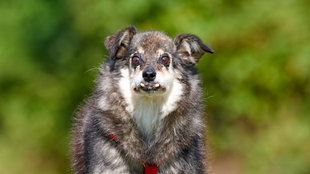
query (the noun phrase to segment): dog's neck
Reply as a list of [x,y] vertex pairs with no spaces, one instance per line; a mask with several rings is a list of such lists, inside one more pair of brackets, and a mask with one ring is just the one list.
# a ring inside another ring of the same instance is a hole
[[161,120],[176,109],[183,93],[183,89],[181,84],[176,80],[175,80],[169,91],[166,95],[162,96],[142,96],[136,95],[132,96],[132,103],[130,104],[132,109],[132,115],[136,123],[139,130],[145,135],[150,139],[154,133],[154,132],[159,125]]
[[147,137],[151,137],[154,132],[156,126],[159,122],[162,116],[162,109],[166,99],[163,97],[153,97],[141,96],[139,97],[134,97],[133,102],[133,109],[132,114],[133,118],[135,121],[140,132],[146,136]]

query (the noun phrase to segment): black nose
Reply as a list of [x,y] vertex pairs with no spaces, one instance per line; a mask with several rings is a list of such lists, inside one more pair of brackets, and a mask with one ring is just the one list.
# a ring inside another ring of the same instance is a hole
[[142,75],[144,80],[148,82],[153,81],[156,77],[156,72],[153,67],[149,66],[145,68]]

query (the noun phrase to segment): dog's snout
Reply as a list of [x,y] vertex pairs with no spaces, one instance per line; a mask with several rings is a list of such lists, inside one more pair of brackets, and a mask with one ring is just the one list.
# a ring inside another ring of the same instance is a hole
[[142,75],[144,80],[148,82],[153,81],[156,77],[156,72],[154,68],[150,66],[149,66],[144,69],[146,70],[144,70]]

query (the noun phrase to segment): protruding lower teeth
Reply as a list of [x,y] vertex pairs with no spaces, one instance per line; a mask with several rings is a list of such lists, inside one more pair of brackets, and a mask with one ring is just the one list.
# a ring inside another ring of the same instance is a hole
[[153,85],[154,88],[158,88],[160,85],[157,83]]
[[145,84],[144,83],[140,83],[140,86],[144,88],[145,86]]

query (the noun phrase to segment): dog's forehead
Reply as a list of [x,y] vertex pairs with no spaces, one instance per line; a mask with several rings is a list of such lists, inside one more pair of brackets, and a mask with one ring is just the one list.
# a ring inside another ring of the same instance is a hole
[[154,52],[154,53],[159,51],[157,50],[161,50],[165,52],[171,52],[175,51],[175,45],[172,39],[165,34],[161,32],[153,31],[151,31],[147,32],[137,33],[132,40],[132,45],[133,49],[140,50],[144,52],[150,52],[148,53]]

